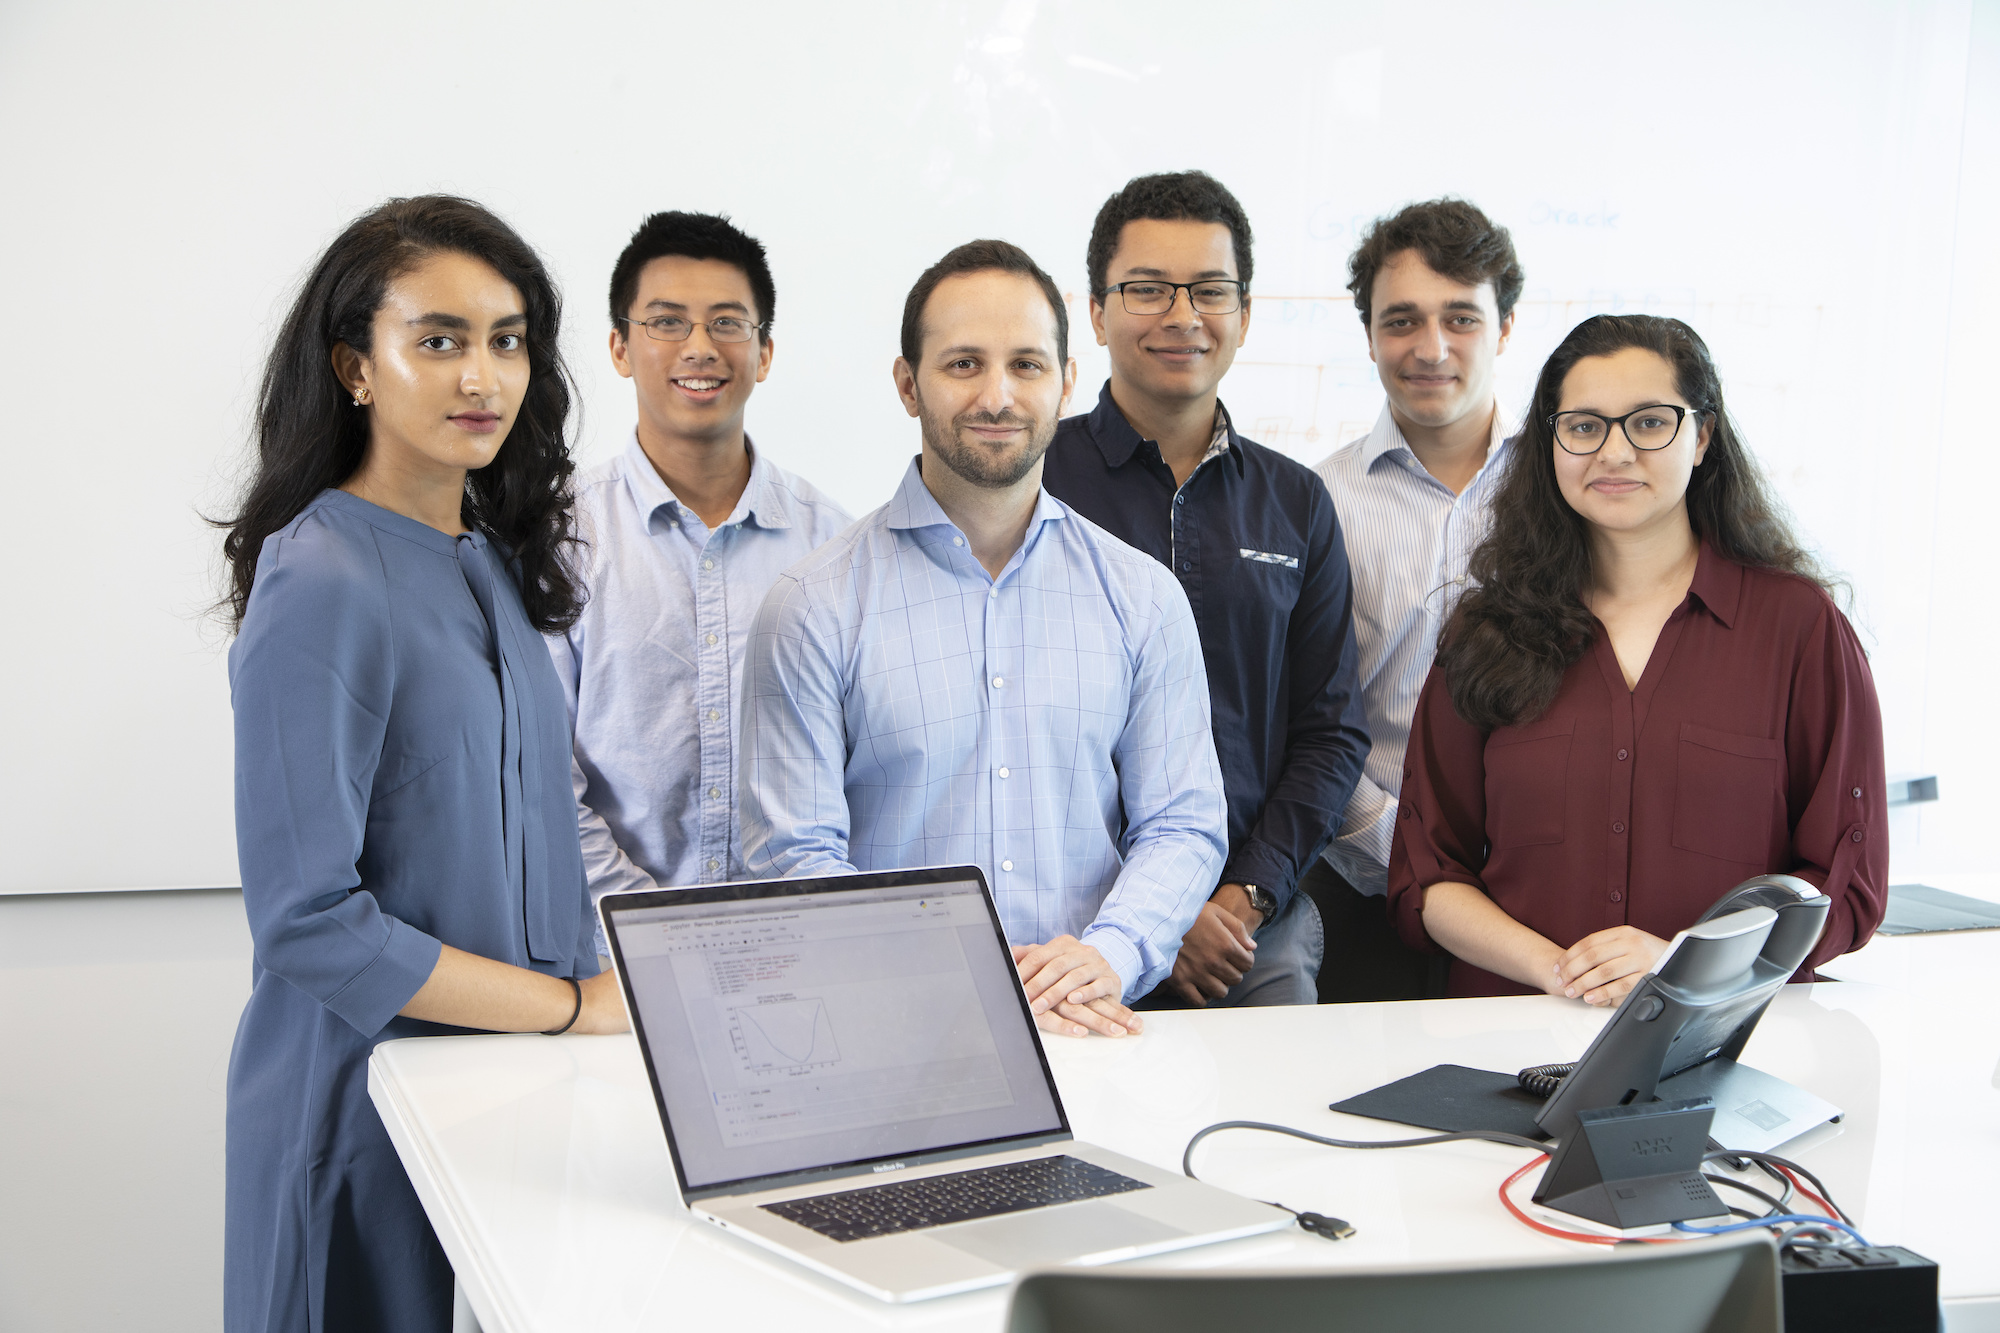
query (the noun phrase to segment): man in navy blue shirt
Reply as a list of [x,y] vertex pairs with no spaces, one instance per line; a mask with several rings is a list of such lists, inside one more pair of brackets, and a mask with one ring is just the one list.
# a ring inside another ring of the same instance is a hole
[[1239,202],[1212,176],[1192,171],[1134,178],[1097,215],[1088,250],[1092,327],[1111,357],[1111,374],[1092,413],[1063,420],[1045,460],[1044,485],[1055,497],[1173,570],[1192,604],[1203,649],[1228,808],[1229,855],[1211,897],[1184,939],[1172,973],[1140,1007],[1314,1003],[1324,937],[1317,909],[1296,883],[1335,832],[1370,747],[1358,701],[1348,564],[1329,493],[1309,469],[1238,435],[1216,394],[1249,325],[1252,232]]

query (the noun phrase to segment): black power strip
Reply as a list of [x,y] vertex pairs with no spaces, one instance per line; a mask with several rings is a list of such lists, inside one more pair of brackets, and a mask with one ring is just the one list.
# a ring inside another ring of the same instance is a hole
[[1786,1333],[1940,1333],[1937,1264],[1902,1247],[1797,1246],[1785,1248],[1780,1258]]

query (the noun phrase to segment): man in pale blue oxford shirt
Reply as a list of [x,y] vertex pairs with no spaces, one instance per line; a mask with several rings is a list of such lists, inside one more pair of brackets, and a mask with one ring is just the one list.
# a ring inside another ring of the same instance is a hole
[[921,277],[906,303],[895,379],[906,410],[921,421],[922,450],[891,501],[780,578],[760,612],[748,658],[742,751],[744,856],[752,874],[777,876],[971,862],[986,872],[1037,1022],[1048,1032],[1121,1036],[1143,1025],[1127,1006],[1168,976],[1181,940],[1213,888],[1226,851],[1226,815],[1200,647],[1187,598],[1166,568],[1108,535],[1041,489],[1041,464],[1074,381],[1064,304],[1052,281],[1026,254],[1002,241],[976,241],[954,250]]
[[1333,495],[1351,565],[1361,686],[1372,748],[1335,840],[1302,884],[1326,917],[1327,956],[1319,976],[1322,1000],[1422,998],[1436,986],[1432,961],[1403,946],[1383,913],[1386,876],[1405,754],[1415,704],[1431,666],[1439,630],[1465,580],[1469,556],[1486,533],[1513,426],[1495,391],[1495,360],[1507,347],[1524,278],[1508,233],[1466,201],[1444,199],[1414,204],[1374,224],[1350,259],[1350,286],[1387,399],[1372,433],[1336,451],[1316,468]]
[[648,217],[619,258],[610,283],[610,353],[616,369],[634,383],[639,416],[634,433],[618,456],[578,475],[576,506],[588,603],[574,629],[549,641],[574,721],[574,780],[585,863],[593,893],[722,881],[742,874],[736,783],[741,669],[752,621],[779,572],[838,533],[850,519],[836,503],[756,450],[743,427],[747,400],[772,367],[774,286],[762,245],[720,217],[668,211]]

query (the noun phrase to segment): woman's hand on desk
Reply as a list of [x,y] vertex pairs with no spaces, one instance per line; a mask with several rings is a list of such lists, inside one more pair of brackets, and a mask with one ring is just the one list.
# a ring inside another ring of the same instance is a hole
[[614,972],[608,968],[597,975],[580,981],[582,993],[582,1008],[571,1031],[586,1034],[620,1033],[629,1030],[630,1023],[622,992]]
[[404,1016],[457,1026],[494,1031],[537,1032],[561,1027],[575,1013],[575,1021],[568,1031],[583,1033],[609,1033],[627,1031],[629,1022],[615,975],[608,970],[580,982],[582,1006],[568,981],[443,945],[430,977],[400,1012]]
[[1591,933],[1566,950],[1514,919],[1473,885],[1443,881],[1424,890],[1423,921],[1428,935],[1453,955],[1470,964],[1553,995],[1580,999],[1594,1006],[1614,1006],[1651,970],[1667,943],[1628,925]]
[[1556,969],[1564,952],[1552,941],[1516,921],[1475,886],[1443,880],[1423,890],[1422,921],[1428,935],[1453,956],[1473,966],[1558,996],[1563,992]]
[[1614,1006],[1654,967],[1667,942],[1631,926],[1618,926],[1588,935],[1566,950],[1555,965],[1556,984],[1552,992],[1600,1006]]

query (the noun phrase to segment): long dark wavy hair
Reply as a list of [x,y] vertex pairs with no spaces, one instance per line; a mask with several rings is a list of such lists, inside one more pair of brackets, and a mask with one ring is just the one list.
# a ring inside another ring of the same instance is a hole
[[242,624],[264,539],[288,525],[320,492],[344,483],[361,465],[369,438],[369,418],[335,376],[331,356],[337,343],[369,355],[373,320],[392,282],[433,254],[457,252],[487,263],[518,290],[524,302],[530,379],[513,426],[493,462],[468,474],[461,520],[510,552],[529,621],[541,632],[557,631],[574,623],[583,598],[570,563],[573,534],[568,481],[573,469],[567,432],[575,391],[559,350],[561,296],[538,255],[507,224],[475,202],[452,195],[391,199],[350,223],[313,267],[280,330],[263,372],[256,417],[257,464],[235,517],[214,521],[229,530],[223,544],[231,582],[223,605],[233,628]]
[[1685,497],[1693,533],[1723,557],[1745,566],[1796,575],[1830,591],[1833,587],[1811,555],[1802,547],[1730,418],[1710,353],[1701,338],[1681,320],[1645,315],[1588,318],[1572,330],[1541,370],[1525,424],[1492,502],[1493,527],[1469,560],[1470,587],[1449,617],[1437,654],[1457,713],[1471,725],[1487,730],[1535,719],[1554,701],[1567,668],[1590,648],[1595,622],[1583,599],[1593,577],[1589,523],[1563,497],[1555,474],[1552,414],[1559,410],[1563,383],[1577,361],[1638,347],[1655,353],[1673,367],[1679,393],[1714,427],[1704,461],[1692,474]]

